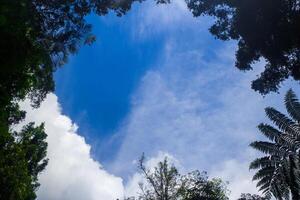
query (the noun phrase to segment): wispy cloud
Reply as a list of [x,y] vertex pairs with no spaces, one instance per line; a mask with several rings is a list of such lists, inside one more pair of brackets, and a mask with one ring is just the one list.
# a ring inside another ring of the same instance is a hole
[[245,159],[240,158],[238,159],[230,159],[223,162],[218,165],[213,167],[210,171],[210,176],[213,177],[219,177],[223,179],[223,180],[227,180],[230,181],[228,187],[230,191],[230,196],[232,200],[236,200],[240,197],[241,193],[249,193],[256,194],[258,193],[254,183],[252,181],[253,173],[247,171],[249,164],[249,158],[253,158],[253,153],[252,153],[248,151],[244,151],[244,155]]
[[[117,134],[124,136],[120,150],[115,161],[112,166],[115,173],[126,177],[136,169],[132,162],[143,152],[154,157],[158,151],[168,152],[181,162],[186,170],[198,169],[207,171],[213,175],[219,176],[230,182],[231,198],[235,200],[241,192],[256,192],[255,185],[251,180],[252,173],[248,169],[248,164],[257,154],[248,147],[249,143],[259,137],[256,127],[259,123],[266,120],[263,111],[265,106],[274,105],[282,106],[282,95],[270,95],[264,98],[250,89],[250,83],[261,68],[261,63],[257,64],[257,71],[246,73],[240,72],[234,68],[234,43],[226,43],[209,52],[205,52],[206,46],[192,44],[187,48],[184,41],[170,39],[165,46],[165,51],[156,70],[150,70],[143,78],[139,88],[133,96],[132,101],[132,110]],[[191,38],[189,42],[196,38]],[[210,41],[206,41],[208,46]]]
[[77,132],[77,126],[73,124],[70,118],[62,114],[57,98],[54,94],[49,94],[39,109],[32,109],[29,104],[29,102],[24,102],[21,107],[27,111],[27,116],[24,123],[32,121],[38,123],[45,122],[45,130],[48,135],[47,139],[48,145],[48,151],[47,156],[49,159],[49,163],[44,172],[40,175],[39,180],[41,186],[38,191],[38,199],[47,200],[66,200],[70,199],[75,200],[110,200],[114,200],[123,196],[123,190],[122,179],[106,172],[102,167],[100,163],[92,159],[90,152],[90,147],[85,141]]
[[[158,152],[167,152],[182,165],[184,170],[188,171],[196,169],[208,171],[211,177],[219,176],[230,183],[229,187],[232,191],[230,199],[235,199],[243,192],[256,192],[255,185],[251,181],[252,174],[248,169],[248,164],[257,154],[248,147],[249,143],[259,137],[256,127],[259,123],[266,120],[263,111],[264,107],[271,105],[283,110],[282,95],[269,95],[264,98],[250,89],[250,83],[261,69],[261,64],[257,64],[257,71],[246,73],[240,72],[234,68],[234,61],[235,43],[217,41],[206,31],[212,19],[206,18],[196,19],[191,16],[186,7],[183,0],[175,0],[171,5],[156,5],[148,0],[132,17],[133,36],[138,40],[144,40],[162,33],[165,37],[163,52],[153,68],[144,75],[137,90],[132,97],[130,112],[113,138],[120,140],[121,146],[116,157],[112,162],[109,169],[127,180],[126,192],[133,195],[137,190],[136,184],[140,179],[140,175],[136,173],[136,159],[144,152],[153,160],[157,159]],[[123,195],[124,190],[121,179],[105,171],[98,162],[94,161],[90,155],[90,147],[78,133],[76,127],[68,117],[61,114],[60,108],[55,95],[50,94],[39,110],[33,110],[26,104],[22,105],[28,110],[27,121],[46,122],[49,146],[48,155],[50,159],[49,165],[44,173],[40,177],[41,187],[38,193],[39,199],[49,200],[82,199],[90,200],[99,199],[115,199]],[[294,84],[288,81],[282,91]]]
[[158,35],[158,34],[167,33],[181,32],[189,26],[191,27],[199,24],[198,29],[204,29],[205,25],[211,22],[212,20],[206,17],[201,19],[197,19],[193,18],[192,14],[188,10],[185,0],[174,0],[169,4],[156,4],[155,1],[147,1],[140,5],[136,11],[132,16],[130,25],[132,28],[132,33],[134,38],[138,40],[145,39],[150,39]]

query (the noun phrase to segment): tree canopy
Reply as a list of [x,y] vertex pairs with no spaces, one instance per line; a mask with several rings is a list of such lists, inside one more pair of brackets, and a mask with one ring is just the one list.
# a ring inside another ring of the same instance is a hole
[[[147,168],[144,164],[144,156],[142,156],[139,162],[139,168],[146,181],[145,183],[142,182],[139,184],[140,188],[140,193],[136,199],[143,200],[228,200],[227,193],[228,195],[227,184],[220,179],[216,178],[209,180],[206,172],[193,171],[185,175],[180,175],[176,167],[170,163],[167,157],[162,161],[158,162],[157,166],[153,169]],[[135,199],[134,197],[130,197],[129,199]]]
[[32,200],[36,198],[35,192],[39,185],[38,180],[38,175],[46,166],[48,161],[46,158],[47,143],[45,141],[46,135],[44,131],[44,125],[36,126],[31,122],[18,132],[13,132],[13,136],[7,132],[1,132],[0,137],[0,199],[15,200]]
[[91,44],[95,39],[91,32],[91,25],[86,22],[85,16],[93,12],[99,15],[107,14],[110,11],[114,11],[119,17],[130,9],[132,3],[139,0],[130,0],[118,1],[108,0],[104,1],[92,0],[61,0],[55,1],[33,0],[22,0],[18,1],[4,0],[0,6],[0,61],[1,65],[0,74],[0,105],[1,111],[5,109],[6,117],[4,113],[1,120],[4,124],[8,117],[13,117],[11,110],[16,110],[17,106],[13,102],[29,96],[36,107],[48,93],[54,90],[53,73],[57,68],[65,63],[69,55],[75,53],[82,44]]
[[37,176],[45,168],[47,161],[45,158],[47,145],[45,141],[46,136],[43,125],[34,128],[33,124],[29,124],[20,132],[13,131],[11,127],[18,123],[24,118],[26,113],[20,110],[18,103],[27,97],[31,99],[32,106],[38,107],[47,94],[54,90],[53,74],[55,70],[66,62],[70,54],[76,53],[80,46],[86,44],[91,44],[95,39],[91,32],[91,25],[86,22],[85,17],[91,13],[95,13],[99,15],[104,15],[111,11],[120,16],[126,13],[134,2],[140,2],[143,0],[124,0],[120,1],[108,0],[58,0],[54,1],[38,0],[20,0],[16,1],[8,0],[2,0],[0,6],[0,98],[0,199],[19,200],[32,200],[36,198],[35,192],[38,187]]
[[300,0],[208,0],[186,0],[188,6],[194,16],[208,15],[215,18],[215,23],[211,26],[210,31],[216,38],[223,40],[238,40],[238,49],[236,53],[236,67],[241,70],[246,71],[252,69],[254,63],[258,61],[260,58],[264,58],[266,62],[265,68],[258,78],[252,82],[252,88],[262,94],[266,94],[270,92],[278,91],[281,82],[290,77],[298,81],[300,80]]
[[[32,123],[26,125],[20,132],[13,131],[11,127],[24,119],[26,113],[20,110],[18,102],[29,96],[34,107],[38,107],[47,94],[54,90],[53,74],[56,69],[66,63],[69,56],[77,52],[80,46],[93,43],[95,36],[91,33],[92,27],[84,18],[91,13],[102,15],[113,12],[120,16],[126,13],[134,2],[140,2],[144,0],[58,0],[54,1],[38,0],[2,0],[0,6],[0,112],[0,199],[18,200],[32,200],[36,198],[35,192],[39,186],[38,179],[38,174],[44,170],[47,164],[46,153],[47,146],[44,125],[36,126]],[[252,88],[262,94],[278,91],[281,82],[290,77],[298,81],[300,80],[300,0],[186,0],[188,7],[192,12],[194,16],[208,15],[215,18],[215,22],[209,30],[216,38],[223,40],[238,40],[238,49],[236,53],[236,67],[241,70],[251,70],[254,64],[262,58],[266,61],[264,70],[257,79],[252,82]],[[250,168],[258,170],[254,177],[260,188],[268,197],[272,195],[280,199],[287,198],[291,195],[295,200],[300,198],[300,188],[299,139],[300,105],[294,93],[290,90],[286,96],[286,108],[292,120],[271,107],[266,109],[267,116],[277,125],[278,129],[266,124],[259,125],[260,130],[271,142],[260,141],[252,142],[252,147],[267,155],[252,162]],[[153,172],[145,167],[142,158],[139,166],[148,184],[141,186],[141,193],[138,199],[151,200],[173,200],[177,199],[192,200],[228,200],[226,184],[221,179],[208,179],[206,172],[195,171],[185,175],[180,175],[175,167],[169,164],[167,159],[159,163]],[[240,199],[262,199],[258,196],[244,194]],[[169,0],[156,0],[157,3],[169,3]]]

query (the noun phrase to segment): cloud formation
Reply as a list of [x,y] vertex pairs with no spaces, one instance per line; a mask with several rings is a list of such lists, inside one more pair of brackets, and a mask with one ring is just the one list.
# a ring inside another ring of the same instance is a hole
[[230,199],[235,200],[239,197],[240,197],[241,193],[247,193],[258,194],[257,190],[254,183],[252,182],[252,178],[254,173],[252,173],[248,171],[247,170],[249,166],[249,160],[247,159],[243,160],[239,159],[230,159],[225,161],[218,166],[214,166],[211,170],[210,177],[219,177],[223,179],[223,180],[227,180],[230,181],[228,187],[228,188],[230,192]]
[[41,186],[37,193],[38,199],[45,200],[102,200],[114,200],[123,196],[123,190],[122,179],[111,174],[110,174],[102,168],[101,164],[93,159],[90,154],[90,147],[85,141],[77,132],[77,126],[72,123],[71,119],[61,113],[61,109],[56,96],[53,94],[49,94],[39,109],[32,109],[29,104],[29,102],[22,103],[21,107],[27,111],[27,116],[24,123],[32,121],[36,122],[38,124],[45,122],[45,130],[48,135],[47,139],[48,145],[48,153],[49,163],[45,171],[40,175],[39,180]]
[[[146,2],[145,6],[132,16],[137,20],[133,22],[136,36],[144,39],[155,34],[166,34],[163,52],[153,68],[145,74],[132,98],[131,110],[121,127],[113,138],[121,139],[121,146],[116,158],[112,162],[109,169],[127,180],[126,193],[133,196],[137,191],[137,183],[141,177],[136,171],[136,159],[144,152],[153,160],[157,159],[158,152],[169,152],[174,158],[180,162],[186,171],[198,169],[208,171],[209,177],[220,177],[224,180],[230,182],[231,200],[235,199],[243,192],[256,192],[255,184],[251,180],[252,175],[248,168],[248,164],[257,154],[249,148],[248,144],[259,137],[256,126],[265,119],[263,111],[264,107],[271,105],[282,108],[282,95],[269,95],[263,98],[250,89],[250,83],[259,71],[259,63],[256,71],[244,74],[234,69],[234,59],[235,43],[225,43],[214,40],[207,30],[210,22],[209,18],[193,19],[181,0],[175,0],[172,4],[159,6]],[[100,164],[90,157],[90,147],[77,132],[77,128],[67,116],[62,115],[57,99],[54,94],[50,94],[39,110],[32,110],[26,102],[23,106],[28,112],[26,121],[45,122],[49,145],[48,154],[50,161],[46,170],[40,177],[41,187],[38,192],[39,199],[44,200],[103,200],[115,199],[123,196],[124,190],[121,179],[105,171]],[[285,91],[289,84],[280,91]]]
[[133,14],[131,18],[130,25],[132,28],[132,33],[134,38],[139,40],[148,39],[152,39],[160,34],[165,33],[171,34],[175,32],[182,32],[188,26],[200,25],[197,28],[202,29],[207,26],[204,26],[212,21],[205,17],[199,20],[195,20],[192,15],[192,14],[188,9],[185,0],[174,0],[168,4],[158,4],[154,1],[147,1],[143,2]]
[[[209,175],[222,177],[224,181],[229,181],[231,191],[230,199],[236,199],[241,193],[256,192],[255,184],[251,180],[252,174],[248,169],[248,163],[258,155],[247,145],[259,137],[256,127],[259,123],[265,121],[264,108],[270,105],[282,108],[282,95],[270,95],[264,98],[250,89],[250,83],[259,71],[261,63],[257,65],[258,70],[244,74],[234,68],[234,43],[226,43],[210,52],[204,52],[203,47],[191,42],[192,38],[188,41],[171,39],[166,44],[164,53],[156,69],[147,72],[132,99],[132,109],[117,134],[124,136],[120,150],[112,166],[115,173],[124,177],[134,173],[135,167],[131,162],[144,152],[151,157],[160,151],[168,152],[181,162],[187,171],[196,169],[208,171]],[[184,46],[187,41],[189,46]],[[285,92],[286,87],[281,90]],[[210,41],[206,41],[208,46]],[[122,162],[122,168],[119,167]]]
[[[262,70],[263,62],[257,63],[254,71],[245,73],[234,68],[236,43],[216,40],[207,31],[213,19],[207,17],[193,18],[182,0],[175,0],[171,5],[154,5],[151,1],[144,3],[134,16],[132,34],[139,39],[149,40],[155,37],[164,37],[164,48],[152,69],[147,72],[141,80],[139,86],[132,97],[130,112],[114,136],[121,144],[120,149],[110,167],[117,174],[125,178],[130,185],[137,178],[135,173],[136,167],[133,161],[144,152],[150,157],[155,157],[158,152],[168,152],[176,158],[184,167],[188,171],[196,169],[206,170],[211,177],[220,177],[225,181],[229,181],[229,188],[231,192],[230,199],[234,200],[242,193],[257,193],[255,185],[251,180],[253,173],[248,170],[249,162],[259,155],[249,147],[249,143],[261,138],[256,128],[260,122],[265,122],[264,107],[273,106],[280,110],[284,111],[283,104],[283,95],[288,88],[295,84],[288,80],[281,90],[281,94],[270,94],[264,98],[250,88],[251,83]],[[134,178],[129,178],[131,173]]]

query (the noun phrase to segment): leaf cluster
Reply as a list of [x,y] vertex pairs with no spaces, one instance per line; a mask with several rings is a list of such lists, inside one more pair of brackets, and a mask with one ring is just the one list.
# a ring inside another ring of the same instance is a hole
[[259,196],[260,195],[251,194],[247,193],[245,194],[244,192],[242,195],[241,193],[241,197],[237,200],[267,200],[267,198]]
[[281,82],[287,78],[291,77],[298,81],[300,77],[300,4],[299,0],[208,0],[186,0],[189,8],[195,17],[206,15],[214,17],[215,23],[211,26],[210,31],[216,38],[223,40],[238,40],[238,49],[236,53],[236,62],[235,64],[237,68],[244,71],[251,70],[254,63],[258,61],[260,58],[264,58],[266,62],[265,68],[258,78],[252,82],[252,88],[262,94],[266,94],[270,92],[278,91]]
[[13,132],[13,135],[8,132],[1,132],[0,137],[0,199],[15,200],[15,199],[22,200],[34,200],[36,196],[35,192],[39,186],[38,179],[38,174],[43,171],[47,164],[46,154],[47,144],[45,141],[47,135],[45,134],[43,123],[39,126],[35,127],[32,122],[24,127],[20,132]]

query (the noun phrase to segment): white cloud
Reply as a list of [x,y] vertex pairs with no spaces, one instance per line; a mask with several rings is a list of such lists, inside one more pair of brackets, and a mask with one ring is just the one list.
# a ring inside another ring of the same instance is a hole
[[[146,73],[132,99],[132,109],[116,135],[123,140],[122,144],[115,161],[111,165],[111,170],[129,180],[125,190],[127,195],[135,194],[137,190],[137,184],[141,179],[141,175],[137,173],[135,160],[144,152],[150,157],[156,157],[159,152],[168,152],[176,158],[184,167],[186,171],[197,169],[206,170],[211,177],[220,177],[230,182],[231,199],[235,199],[243,192],[256,192],[255,184],[251,182],[252,173],[248,171],[248,163],[257,155],[249,149],[248,144],[259,137],[256,128],[258,123],[265,120],[263,110],[265,106],[271,105],[282,108],[282,96],[269,95],[265,99],[250,89],[250,83],[255,77],[259,70],[244,74],[233,68],[235,44],[213,41],[207,30],[210,21],[206,18],[196,19],[191,16],[182,0],[175,0],[171,5],[154,5],[152,1],[147,1],[134,17],[133,26],[133,35],[138,38],[154,36],[158,33],[168,33],[164,50],[154,69]],[[62,115],[55,95],[50,94],[39,110],[33,111],[27,107],[28,112],[27,116],[29,121],[45,122],[49,145],[48,154],[50,161],[46,171],[40,176],[41,187],[38,192],[39,199],[48,200],[96,200],[104,200],[115,199],[123,195],[123,188],[121,179],[106,172],[99,163],[93,160],[90,155],[90,146],[86,144],[83,138],[76,133],[76,127],[67,116]]]
[[172,0],[170,4],[158,4],[154,1],[148,1],[144,2],[138,7],[137,12],[132,15],[132,20],[130,26],[132,27],[132,31],[134,38],[139,39],[152,38],[156,36],[161,33],[168,33],[181,32],[189,26],[198,26],[198,28],[204,30],[202,25],[212,22],[210,21],[212,20],[206,17],[197,19],[193,17],[191,12],[188,9],[185,0]]
[[[209,177],[220,177],[225,181],[229,181],[230,199],[234,200],[242,193],[258,193],[255,184],[251,181],[253,173],[248,170],[249,164],[258,154],[249,148],[249,143],[261,137],[256,128],[259,123],[265,121],[264,108],[268,106],[274,106],[283,111],[283,95],[287,88],[294,84],[289,81],[285,83],[280,95],[272,94],[264,98],[250,89],[251,82],[263,68],[263,62],[257,64],[254,71],[245,73],[238,71],[234,66],[236,43],[215,41],[208,31],[212,19],[207,17],[193,18],[182,0],[175,0],[171,5],[155,5],[150,1],[143,6],[134,17],[133,27],[132,31],[135,38],[142,38],[165,37],[164,43],[165,47],[160,57],[151,70],[146,73],[132,98],[131,110],[116,135],[123,139],[118,155],[111,165],[113,171],[128,180],[127,191],[134,186],[141,177],[135,173],[136,166],[132,162],[143,152],[152,157],[161,151],[168,152],[178,159],[187,171],[196,169],[208,171]],[[129,174],[134,174],[132,178],[128,178]]]
[[38,124],[45,121],[45,130],[48,135],[47,139],[48,145],[48,153],[49,163],[46,169],[40,176],[39,181],[42,184],[37,193],[38,195],[38,199],[47,200],[110,200],[114,200],[123,196],[123,190],[122,179],[106,172],[99,163],[91,158],[90,151],[90,147],[85,141],[77,132],[77,126],[66,116],[61,113],[60,105],[58,104],[57,97],[53,94],[49,94],[39,109],[35,110],[31,109],[28,102],[22,103],[21,107],[27,111],[26,122],[34,121]]
[[255,154],[253,152],[249,151],[245,151],[244,154],[245,159],[230,159],[226,160],[218,165],[213,167],[211,170],[210,176],[213,177],[218,177],[222,179],[223,180],[228,180],[230,181],[228,187],[230,191],[230,197],[232,200],[236,200],[240,197],[241,193],[244,193],[259,194],[256,187],[255,186],[256,183],[252,182],[252,178],[254,174],[254,171],[249,172],[249,159],[253,159],[255,158]]
[[[229,188],[232,189],[231,199],[235,199],[240,193],[256,192],[255,183],[251,182],[252,173],[248,169],[248,164],[257,154],[250,151],[249,143],[260,138],[256,127],[259,123],[265,121],[264,108],[270,105],[283,108],[282,95],[271,94],[264,98],[250,89],[251,82],[262,67],[262,63],[258,64],[254,72],[243,73],[234,68],[234,44],[226,43],[217,49],[212,48],[209,56],[204,50],[210,51],[207,47],[211,41],[206,41],[201,45],[192,42],[195,38],[186,41],[176,40],[171,38],[166,45],[165,51],[157,68],[146,73],[132,99],[132,107],[131,111],[117,134],[124,136],[120,150],[112,166],[112,170],[117,174],[128,177],[128,173],[134,174],[135,168],[131,162],[143,152],[150,156],[155,156],[158,151],[168,152],[181,162],[187,171],[196,169],[208,171],[208,174],[219,175],[230,183]],[[287,87],[285,87],[280,91],[285,92]],[[190,40],[189,46],[184,45]],[[234,174],[235,169],[241,169]]]

